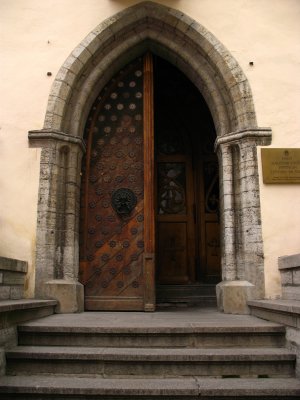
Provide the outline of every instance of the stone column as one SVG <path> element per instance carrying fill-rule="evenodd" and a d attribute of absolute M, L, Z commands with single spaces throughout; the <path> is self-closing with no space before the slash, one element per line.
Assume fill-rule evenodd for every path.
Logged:
<path fill-rule="evenodd" d="M 217 285 L 217 297 L 219 309 L 227 313 L 246 314 L 250 312 L 246 302 L 252 298 L 260 299 L 264 297 L 264 280 L 263 247 L 261 229 L 261 223 L 258 172 L 257 145 L 269 145 L 271 140 L 271 130 L 266 128 L 257 128 L 250 130 L 245 130 L 228 134 L 217 138 L 216 145 L 220 166 L 220 196 L 222 272 L 222 282 Z"/>
<path fill-rule="evenodd" d="M 83 293 L 83 287 L 78 281 L 79 259 L 79 239 L 80 187 L 81 158 L 85 150 L 85 145 L 81 138 L 71 136 L 57 131 L 43 130 L 39 131 L 29 131 L 30 145 L 37 147 L 42 147 L 40 169 L 40 181 L 38 207 L 36 261 L 35 296 L 39 298 L 50 298 L 58 300 L 57 312 L 78 312 L 83 311 L 84 298 Z"/>

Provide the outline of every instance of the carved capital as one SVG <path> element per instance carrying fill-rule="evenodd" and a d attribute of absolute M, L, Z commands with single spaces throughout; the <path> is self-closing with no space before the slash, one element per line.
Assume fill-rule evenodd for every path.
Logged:
<path fill-rule="evenodd" d="M 70 135 L 60 131 L 45 129 L 40 130 L 33 130 L 29 131 L 28 136 L 31 145 L 35 147 L 47 147 L 50 140 L 51 141 L 58 142 L 62 142 L 66 144 L 78 145 L 84 154 L 86 151 L 86 146 L 84 141 L 81 137 Z"/>
<path fill-rule="evenodd" d="M 231 132 L 222 136 L 217 137 L 214 146 L 216 153 L 221 145 L 232 145 L 237 144 L 244 143 L 248 141 L 253 143 L 253 142 L 257 145 L 265 146 L 271 144 L 272 136 L 272 132 L 271 128 L 251 128 L 233 132 Z"/>

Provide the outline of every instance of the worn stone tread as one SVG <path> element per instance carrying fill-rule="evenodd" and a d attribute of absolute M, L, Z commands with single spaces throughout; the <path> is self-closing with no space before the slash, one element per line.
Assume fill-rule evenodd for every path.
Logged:
<path fill-rule="evenodd" d="M 213 398 L 217 396 L 247 396 L 251 397 L 260 396 L 277 396 L 280 400 L 289 396 L 300 397 L 300 381 L 294 378 L 282 379 L 228 379 L 192 378 L 180 379 L 176 378 L 172 379 L 105 379 L 74 377 L 55 377 L 55 379 L 51 376 L 20 376 L 16 377 L 8 376 L 0 377 L 0 394 L 8 393 L 21 394 L 28 394 L 87 395 L 99 395 L 106 396 L 111 395 L 120 396 L 171 396 L 175 397 L 184 396 L 209 396 Z"/>
<path fill-rule="evenodd" d="M 211 361 L 218 362 L 236 362 L 259 361 L 292 361 L 296 358 L 295 354 L 284 348 L 164 348 L 123 348 L 85 347 L 45 346 L 18 346 L 6 352 L 6 358 L 11 359 L 15 358 L 22 359 L 54 359 L 61 360 L 65 359 L 70 360 L 99 360 L 122 361 L 143 361 L 147 362 L 152 361 L 174 361 L 207 362 Z"/>
<path fill-rule="evenodd" d="M 170 311 L 160 311 L 155 313 L 131 312 L 129 321 L 127 313 L 115 312 L 104 312 L 96 313 L 87 312 L 80 314 L 56 314 L 42 319 L 20 324 L 19 329 L 20 332 L 74 333 L 121 333 L 136 334 L 163 333 L 165 334 L 174 333 L 252 333 L 285 332 L 285 327 L 277 323 L 262 320 L 253 316 L 245 315 L 227 315 L 219 313 L 213 308 L 209 308 L 203 309 L 196 307 L 193 309 Z"/>

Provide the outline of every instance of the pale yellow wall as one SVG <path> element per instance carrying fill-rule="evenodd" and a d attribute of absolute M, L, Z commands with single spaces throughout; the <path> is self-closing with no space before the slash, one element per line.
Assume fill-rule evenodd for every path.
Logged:
<path fill-rule="evenodd" d="M 28 148 L 27 130 L 42 128 L 50 86 L 60 67 L 69 54 L 88 33 L 105 18 L 128 6 L 140 2 L 131 0 L 0 0 L 0 63 L 1 67 L 0 93 L 0 255 L 29 261 L 31 278 L 33 272 L 40 150 Z M 167 0 L 157 2 L 180 9 L 210 30 L 232 53 L 248 77 L 253 93 L 259 126 L 273 127 L 273 147 L 300 147 L 300 119 L 299 115 L 300 93 L 299 67 L 300 63 L 300 0 Z M 300 186 L 266 185 L 261 184 L 263 233 L 264 241 L 267 296 L 272 297 L 280 294 L 277 260 L 278 256 L 300 252 L 300 237 L 299 233 L 300 219 Z M 28 296 L 33 294 L 33 279 L 29 279 Z M 255 66 L 249 67 L 249 61 L 253 61 Z M 47 71 L 52 72 L 52 77 L 47 77 Z"/>

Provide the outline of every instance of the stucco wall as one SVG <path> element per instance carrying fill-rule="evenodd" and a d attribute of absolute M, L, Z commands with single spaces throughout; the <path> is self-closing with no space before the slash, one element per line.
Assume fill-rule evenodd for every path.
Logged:
<path fill-rule="evenodd" d="M 35 238 L 40 150 L 28 148 L 27 131 L 42 128 L 49 91 L 54 78 L 60 67 L 74 47 L 97 25 L 104 19 L 138 1 L 120 0 L 52 0 L 47 1 L 31 0 L 0 0 L 0 57 L 1 61 L 0 138 L 0 255 L 26 260 L 29 264 L 27 295 L 33 295 L 33 281 Z M 295 0 L 170 0 L 157 2 L 179 9 L 197 20 L 215 35 L 229 50 L 237 60 L 249 79 L 253 94 L 259 126 L 271 127 L 273 131 L 272 147 L 300 147 L 300 117 L 299 113 L 300 91 L 299 67 L 300 61 L 300 2 Z M 277 267 L 277 256 L 299 252 L 300 246 L 299 224 L 300 226 L 300 185 L 264 185 L 261 180 L 262 225 L 264 241 L 267 297 L 274 297 L 280 294 L 280 277 Z M 254 61 L 254 67 L 249 66 L 250 61 Z M 52 76 L 48 77 L 46 72 L 51 72 Z"/>

